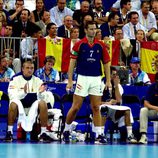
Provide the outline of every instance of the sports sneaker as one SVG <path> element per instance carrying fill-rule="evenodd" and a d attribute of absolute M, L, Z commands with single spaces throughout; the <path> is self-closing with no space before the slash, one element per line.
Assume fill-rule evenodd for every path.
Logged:
<path fill-rule="evenodd" d="M 135 138 L 133 134 L 132 134 L 127 138 L 127 142 L 133 144 L 137 143 L 137 139 Z"/>
<path fill-rule="evenodd" d="M 141 139 L 139 141 L 140 144 L 147 144 L 148 143 L 147 136 L 143 134 L 141 137 Z"/>
<path fill-rule="evenodd" d="M 101 106 L 100 108 L 100 112 L 102 116 L 107 116 L 108 111 L 108 107 L 106 106 Z"/>
<path fill-rule="evenodd" d="M 103 135 L 99 135 L 98 138 L 95 139 L 95 144 L 107 144 L 108 141 L 107 140 L 105 136 Z"/>
<path fill-rule="evenodd" d="M 70 137 L 69 139 L 70 133 L 69 131 L 64 131 L 63 134 L 63 140 L 65 143 L 69 143 L 70 141 Z"/>
<path fill-rule="evenodd" d="M 51 142 L 51 138 L 45 133 L 43 133 L 38 136 L 40 142 L 46 143 L 50 143 Z"/>
<path fill-rule="evenodd" d="M 12 142 L 13 140 L 13 133 L 12 135 L 11 131 L 7 131 L 5 139 L 6 142 Z"/>

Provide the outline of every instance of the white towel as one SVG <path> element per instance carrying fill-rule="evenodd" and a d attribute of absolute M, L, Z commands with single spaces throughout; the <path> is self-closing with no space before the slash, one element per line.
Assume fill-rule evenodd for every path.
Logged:
<path fill-rule="evenodd" d="M 35 101 L 30 108 L 30 109 L 27 116 L 26 115 L 25 110 L 20 100 L 16 99 L 14 99 L 9 102 L 13 102 L 17 104 L 18 108 L 19 115 L 18 119 L 18 123 L 21 123 L 22 128 L 26 131 L 28 132 L 32 131 L 33 124 L 35 123 L 38 112 L 38 104 L 39 100 Z"/>
<path fill-rule="evenodd" d="M 130 110 L 130 120 L 132 124 L 134 122 L 133 117 L 131 112 L 131 108 L 126 106 L 122 106 L 114 105 L 102 104 L 104 105 L 100 105 L 100 109 L 101 107 L 105 107 L 105 106 L 109 108 L 111 112 L 111 110 L 117 111 L 115 110 L 121 110 L 119 111 L 124 110 Z M 122 117 L 117 121 L 118 123 L 118 127 L 121 127 L 125 125 L 125 120 L 124 116 Z M 111 119 L 113 119 L 112 117 Z"/>

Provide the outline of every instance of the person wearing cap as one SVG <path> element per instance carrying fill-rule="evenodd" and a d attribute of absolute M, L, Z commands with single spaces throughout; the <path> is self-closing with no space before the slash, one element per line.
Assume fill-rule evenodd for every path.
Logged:
<path fill-rule="evenodd" d="M 132 57 L 132 59 L 130 61 L 130 68 L 131 68 L 129 72 L 129 84 L 132 85 L 144 85 L 149 84 L 151 83 L 149 78 L 146 72 L 142 71 L 140 68 L 140 59 L 137 57 Z"/>

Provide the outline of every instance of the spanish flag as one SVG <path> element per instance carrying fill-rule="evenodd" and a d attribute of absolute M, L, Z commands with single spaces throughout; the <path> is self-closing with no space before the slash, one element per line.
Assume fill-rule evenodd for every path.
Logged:
<path fill-rule="evenodd" d="M 111 60 L 111 65 L 116 66 L 117 66 L 119 62 L 120 50 L 120 41 L 118 40 L 112 41 L 114 40 L 110 40 L 108 41 L 104 41 L 105 44 L 107 44 L 108 50 Z"/>
<path fill-rule="evenodd" d="M 44 39 L 38 39 L 38 46 L 39 62 L 39 67 L 42 67 L 44 64 L 44 60 L 46 56 L 50 56 L 50 55 L 55 57 L 56 61 L 55 65 L 54 66 L 55 69 L 61 72 L 67 72 L 68 70 L 70 58 L 70 50 L 71 40 L 69 39 L 63 39 L 61 38 L 56 40 Z"/>
<path fill-rule="evenodd" d="M 158 56 L 158 42 L 150 41 L 146 42 L 142 42 L 141 45 L 141 69 L 147 73 L 148 73 L 149 77 L 151 80 L 151 82 L 154 82 L 155 78 L 154 79 L 156 72 L 155 66 Z"/>

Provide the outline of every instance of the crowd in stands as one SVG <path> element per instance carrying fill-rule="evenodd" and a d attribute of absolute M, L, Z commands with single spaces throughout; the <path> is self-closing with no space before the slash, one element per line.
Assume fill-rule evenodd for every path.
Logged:
<path fill-rule="evenodd" d="M 29 76 L 21 75 L 25 79 L 33 75 L 32 70 L 35 70 L 35 75 L 41 79 L 39 82 L 57 82 L 68 78 L 66 73 L 62 78 L 59 72 L 53 68 L 56 60 L 53 56 L 47 56 L 45 59 L 43 68 L 38 68 L 38 38 L 44 38 L 52 41 L 55 43 L 64 38 L 71 39 L 71 51 L 75 43 L 86 36 L 87 23 L 94 21 L 97 25 L 95 38 L 99 41 L 104 41 L 104 43 L 109 43 L 106 41 L 120 41 L 121 49 L 118 66 L 130 66 L 129 75 L 129 79 L 128 83 L 132 85 L 143 83 L 142 85 L 151 84 L 151 82 L 146 72 L 142 71 L 140 67 L 141 54 L 140 50 L 141 42 L 146 41 L 158 41 L 158 0 L 115 0 L 108 11 L 104 9 L 105 2 L 102 0 L 81 0 L 83 1 L 75 0 L 73 1 L 75 5 L 70 7 L 69 1 L 63 0 L 58 0 L 55 4 L 53 0 L 50 6 L 48 6 L 49 1 L 39 0 L 35 0 L 35 10 L 30 10 L 25 7 L 26 0 L 15 0 L 15 4 L 12 3 L 14 7 L 9 7 L 5 0 L 0 0 L 0 53 L 1 51 L 0 60 L 0 82 L 9 82 L 15 74 L 27 71 L 27 64 L 29 69 L 32 69 Z M 42 111 L 47 115 L 45 108 L 45 102 L 41 102 L 35 106 L 39 106 L 41 110 L 40 116 L 43 120 L 41 130 L 40 140 L 46 139 L 47 141 L 48 137 L 45 133 L 47 121 L 44 117 Z M 13 120 L 9 119 L 9 124 L 8 128 L 7 139 L 12 140 L 12 136 Z M 14 107 L 15 103 L 9 108 L 15 111 L 18 109 Z M 31 67 L 33 63 L 24 63 L 29 60 L 33 62 L 35 66 Z M 123 116 L 127 113 L 129 119 L 129 112 L 124 111 Z M 126 54 L 130 54 L 128 61 Z M 27 89 L 26 84 L 24 81 L 24 88 Z M 9 91 L 13 91 L 11 85 Z M 41 89 L 41 93 L 45 91 L 45 89 Z M 130 122 L 127 122 L 128 126 L 131 126 Z M 130 131 L 129 133 L 133 135 L 130 127 Z M 108 45 L 105 46 L 109 49 Z M 144 144 L 148 141 L 146 140 Z"/>

